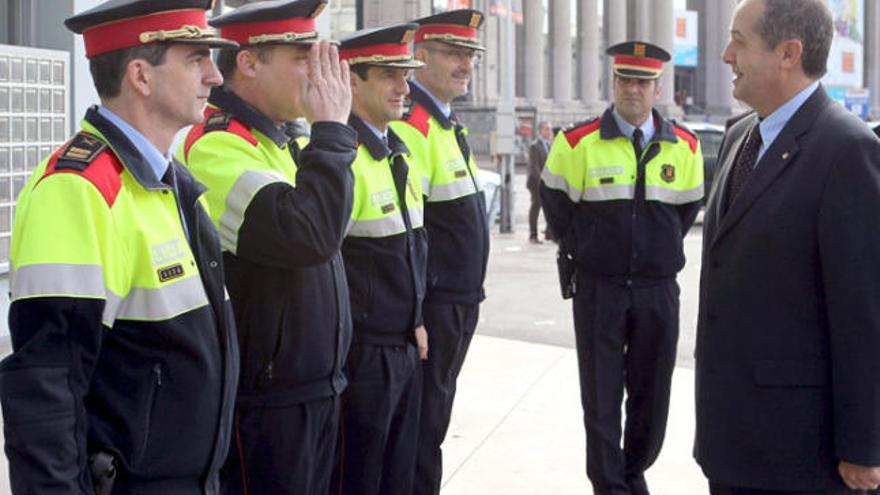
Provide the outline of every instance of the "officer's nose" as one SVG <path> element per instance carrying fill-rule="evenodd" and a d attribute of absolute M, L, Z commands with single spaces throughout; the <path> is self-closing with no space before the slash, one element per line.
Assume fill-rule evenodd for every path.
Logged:
<path fill-rule="evenodd" d="M 207 60 L 207 65 L 203 79 L 205 84 L 209 86 L 221 86 L 224 80 L 223 77 L 215 63 L 209 57 Z"/>

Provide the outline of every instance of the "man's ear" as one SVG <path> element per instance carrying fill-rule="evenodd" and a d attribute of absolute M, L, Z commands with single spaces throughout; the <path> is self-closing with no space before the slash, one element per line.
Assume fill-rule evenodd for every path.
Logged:
<path fill-rule="evenodd" d="M 781 42 L 777 47 L 777 52 L 780 57 L 780 67 L 787 69 L 791 69 L 802 65 L 803 47 L 801 40 L 796 39 L 792 39 Z"/>
<path fill-rule="evenodd" d="M 136 58 L 128 62 L 123 79 L 123 83 L 129 85 L 134 91 L 143 96 L 151 96 L 155 77 L 156 77 L 153 66 L 143 59 Z"/>
<path fill-rule="evenodd" d="M 417 44 L 414 48 L 413 56 L 415 60 L 420 60 L 418 61 L 426 62 L 427 53 L 428 51 L 424 45 Z"/>
<path fill-rule="evenodd" d="M 236 66 L 240 74 L 247 78 L 255 78 L 257 75 L 257 65 L 259 61 L 257 54 L 251 50 L 243 49 L 238 52 L 236 56 Z"/>

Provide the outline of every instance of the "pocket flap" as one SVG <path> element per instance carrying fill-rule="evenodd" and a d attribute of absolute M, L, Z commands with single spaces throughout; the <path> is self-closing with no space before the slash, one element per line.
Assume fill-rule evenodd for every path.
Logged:
<path fill-rule="evenodd" d="M 765 360 L 754 362 L 754 381 L 758 386 L 781 387 L 818 387 L 826 385 L 829 380 L 828 362 L 824 360 Z"/>

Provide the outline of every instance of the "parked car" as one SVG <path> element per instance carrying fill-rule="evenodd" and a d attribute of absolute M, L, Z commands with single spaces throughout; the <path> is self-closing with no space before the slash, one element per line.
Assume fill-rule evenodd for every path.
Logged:
<path fill-rule="evenodd" d="M 704 205 L 711 189 L 716 169 L 717 160 L 724 131 L 724 127 L 721 125 L 699 122 L 684 122 L 683 124 L 694 132 L 700 140 L 704 163 L 704 172 L 705 192 L 703 200 Z"/>

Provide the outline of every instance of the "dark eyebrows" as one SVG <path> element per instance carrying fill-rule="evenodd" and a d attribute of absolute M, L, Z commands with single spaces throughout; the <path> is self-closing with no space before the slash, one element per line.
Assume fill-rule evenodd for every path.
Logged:
<path fill-rule="evenodd" d="M 211 53 L 210 54 L 210 49 L 206 48 L 201 48 L 203 49 L 196 50 L 187 55 L 187 59 L 195 59 L 207 57 L 210 57 Z"/>

